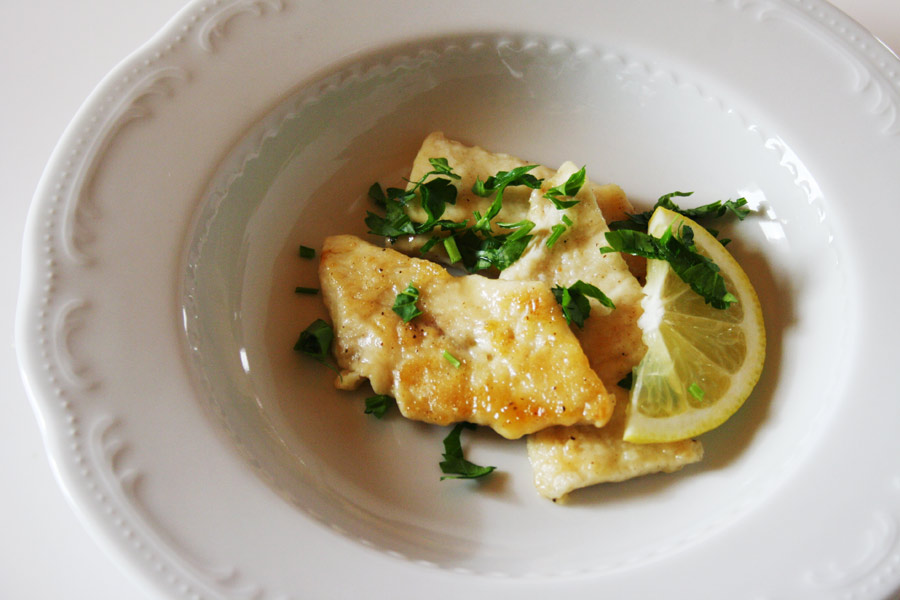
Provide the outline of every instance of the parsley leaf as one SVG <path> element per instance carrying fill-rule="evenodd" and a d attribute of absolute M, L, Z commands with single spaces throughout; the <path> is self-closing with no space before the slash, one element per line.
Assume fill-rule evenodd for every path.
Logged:
<path fill-rule="evenodd" d="M 443 460 L 440 464 L 440 468 L 445 475 L 441 477 L 441 481 L 448 478 L 457 479 L 469 479 L 482 477 L 494 471 L 497 467 L 491 466 L 484 467 L 474 464 L 464 458 L 460 438 L 463 429 L 475 429 L 475 425 L 468 423 L 457 423 L 443 441 L 444 447 Z"/>
<path fill-rule="evenodd" d="M 574 285 L 567 287 L 557 285 L 552 288 L 553 295 L 562 308 L 563 314 L 568 324 L 574 322 L 579 328 L 583 328 L 584 322 L 589 316 L 591 308 L 588 296 L 596 299 L 603 305 L 614 310 L 615 305 L 605 294 L 594 285 L 578 280 Z"/>
<path fill-rule="evenodd" d="M 528 173 L 538 165 L 527 165 L 507 171 L 501 171 L 484 181 L 478 179 L 471 190 L 482 197 L 496 196 L 484 216 L 475 211 L 475 224 L 468 228 L 468 221 L 456 222 L 441 218 L 448 204 L 455 204 L 459 190 L 451 180 L 461 178 L 453 171 L 446 158 L 430 158 L 432 169 L 406 189 L 392 188 L 385 190 L 377 183 L 369 188 L 368 195 L 376 204 L 384 209 L 384 216 L 368 211 L 365 220 L 370 233 L 386 237 L 393 241 L 402 236 L 427 234 L 437 228 L 450 233 L 446 237 L 434 233 L 423 245 L 419 252 L 427 253 L 439 242 L 443 242 L 450 264 L 460 262 L 471 273 L 493 267 L 501 271 L 514 263 L 521 255 L 532 238 L 529 232 L 535 225 L 527 220 L 498 226 L 516 230 L 508 234 L 494 234 L 490 223 L 501 211 L 503 191 L 510 186 L 523 186 L 538 189 L 543 181 Z M 418 197 L 427 219 L 422 223 L 412 222 L 405 208 Z M 438 176 L 426 181 L 432 175 Z"/>
<path fill-rule="evenodd" d="M 301 333 L 293 349 L 314 359 L 331 369 L 339 373 L 339 369 L 327 360 L 334 334 L 333 327 L 322 319 L 316 319 Z"/>
<path fill-rule="evenodd" d="M 534 236 L 529 234 L 536 224 L 529 220 L 523 220 L 515 223 L 496 223 L 499 227 L 515 230 L 511 233 L 496 235 L 488 233 L 481 240 L 474 254 L 475 261 L 470 269 L 472 272 L 493 266 L 501 271 L 507 268 L 519 259 Z"/>
<path fill-rule="evenodd" d="M 502 199 L 504 190 L 510 186 L 525 186 L 531 189 L 538 189 L 543 181 L 528 173 L 538 165 L 525 165 L 508 171 L 501 171 L 484 181 L 477 179 L 472 188 L 472 192 L 481 197 L 488 197 L 495 193 L 494 199 L 488 210 L 483 216 L 476 212 L 476 222 L 473 228 L 486 233 L 491 231 L 490 221 L 497 216 L 502 208 Z"/>
<path fill-rule="evenodd" d="M 709 304 L 716 308 L 726 309 L 738 299 L 726 290 L 724 279 L 719 272 L 718 266 L 710 259 L 696 252 L 693 246 L 693 230 L 687 226 L 682 226 L 678 235 L 674 234 L 670 225 L 661 238 L 656 238 L 645 233 L 628 229 L 607 232 L 605 236 L 609 246 L 599 249 L 603 253 L 618 251 L 651 259 L 666 260 L 671 266 L 674 272 Z"/>
<path fill-rule="evenodd" d="M 461 177 L 453 171 L 449 164 L 448 158 L 440 157 L 438 158 L 428 158 L 429 162 L 431 165 L 433 170 L 425 175 L 423 179 L 433 174 L 438 175 L 444 175 L 454 179 L 459 180 Z"/>
<path fill-rule="evenodd" d="M 618 386 L 624 389 L 629 390 L 633 387 L 633 371 L 629 371 L 628 374 L 619 381 L 617 383 Z"/>
<path fill-rule="evenodd" d="M 298 250 L 298 254 L 300 258 L 310 259 L 315 257 L 316 252 L 314 248 L 308 247 L 304 245 L 300 245 Z"/>
<path fill-rule="evenodd" d="M 586 179 L 586 168 L 583 166 L 580 170 L 572 174 L 565 183 L 550 189 L 543 196 L 550 200 L 556 208 L 562 210 L 576 205 L 579 201 L 575 199 L 569 200 L 563 200 L 564 197 L 573 197 L 578 194 Z"/>
<path fill-rule="evenodd" d="M 443 178 L 435 178 L 423 184 L 417 188 L 420 194 L 421 205 L 428 218 L 424 223 L 415 226 L 416 233 L 424 233 L 430 231 L 441 222 L 440 218 L 443 214 L 447 204 L 455 204 L 457 195 L 457 189 L 450 180 Z"/>
<path fill-rule="evenodd" d="M 419 291 L 411 282 L 405 290 L 397 294 L 392 310 L 403 319 L 405 324 L 420 315 L 424 313 L 415 305 L 419 298 Z"/>
<path fill-rule="evenodd" d="M 378 206 L 385 209 L 387 199 L 386 195 L 381 185 L 377 181 L 368 188 L 367 196 Z"/>
<path fill-rule="evenodd" d="M 379 394 L 365 399 L 365 409 L 364 414 L 370 414 L 379 419 L 383 418 L 393 401 L 392 396 L 381 394 Z"/>
<path fill-rule="evenodd" d="M 507 186 L 518 186 L 523 185 L 533 189 L 539 188 L 542 181 L 528 172 L 534 169 L 539 165 L 524 165 L 508 171 L 500 171 L 483 182 L 478 178 L 472 188 L 473 193 L 482 197 L 487 197 L 496 192 L 502 192 Z"/>
<path fill-rule="evenodd" d="M 328 323 L 321 319 L 316 319 L 300 334 L 299 338 L 294 347 L 294 350 L 320 360 L 324 360 L 330 348 L 334 335 L 333 329 Z"/>
<path fill-rule="evenodd" d="M 460 179 L 460 176 L 453 172 L 446 158 L 433 158 L 428 160 L 433 168 L 407 189 L 389 187 L 386 191 L 376 182 L 369 187 L 368 196 L 377 205 L 385 210 L 384 216 L 368 211 L 365 221 L 369 228 L 369 233 L 386 237 L 392 240 L 402 236 L 426 233 L 438 225 L 449 228 L 457 225 L 451 222 L 440 220 L 447 204 L 455 204 L 458 192 L 450 179 Z M 417 194 L 427 218 L 424 223 L 413 223 L 404 208 L 416 198 Z M 426 182 L 426 179 L 433 175 L 438 176 Z"/>
<path fill-rule="evenodd" d="M 616 252 L 622 252 L 650 259 L 654 259 L 665 260 L 665 256 L 658 239 L 645 233 L 632 229 L 621 229 L 619 230 L 606 232 L 605 236 L 609 246 L 600 249 L 601 253 Z"/>
<path fill-rule="evenodd" d="M 496 236 L 484 240 L 481 247 L 476 253 L 477 260 L 476 267 L 486 268 L 491 265 L 501 271 L 512 265 L 522 254 L 533 236 L 526 235 L 514 239 Z"/>
<path fill-rule="evenodd" d="M 373 196 L 371 187 L 369 196 L 383 201 L 382 205 L 385 210 L 384 217 L 368 210 L 365 222 L 369 229 L 369 233 L 393 239 L 407 235 L 412 235 L 416 233 L 416 229 L 406 212 L 404 208 L 410 198 L 400 188 L 390 188 L 388 194 L 383 193 L 379 184 L 374 184 L 373 188 L 377 187 L 380 194 Z"/>
<path fill-rule="evenodd" d="M 515 231 L 506 238 L 506 241 L 515 241 L 525 236 L 535 227 L 535 223 L 527 219 L 514 223 L 496 223 L 499 227 L 507 229 L 514 229 Z"/>
<path fill-rule="evenodd" d="M 671 198 L 692 196 L 693 192 L 682 192 L 676 191 L 660 197 L 652 209 L 641 213 L 631 214 L 626 213 L 626 220 L 609 222 L 610 230 L 633 229 L 646 232 L 648 223 L 655 209 L 660 206 L 676 212 L 693 220 L 712 219 L 720 218 L 729 213 L 734 215 L 740 220 L 744 220 L 752 211 L 746 207 L 747 203 L 745 197 L 735 200 L 717 201 L 690 209 L 681 209 Z"/>
<path fill-rule="evenodd" d="M 497 235 L 486 233 L 480 236 L 471 228 L 454 234 L 453 237 L 463 265 L 468 272 L 472 273 L 492 267 L 502 271 L 518 260 L 533 237 L 526 234 L 534 225 L 529 220 L 515 224 L 517 228 L 513 233 Z"/>
<path fill-rule="evenodd" d="M 726 309 L 738 299 L 726 290 L 724 279 L 719 272 L 718 266 L 710 259 L 696 252 L 692 246 L 693 232 L 689 226 L 681 226 L 681 237 L 674 235 L 670 226 L 660 240 L 666 252 L 666 259 L 682 280 L 689 284 L 692 289 L 699 294 L 712 306 L 719 309 Z"/>

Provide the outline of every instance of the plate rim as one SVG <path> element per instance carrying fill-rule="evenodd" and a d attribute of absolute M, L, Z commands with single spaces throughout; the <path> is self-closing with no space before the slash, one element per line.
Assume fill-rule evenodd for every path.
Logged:
<path fill-rule="evenodd" d="M 231 0 L 224 2 L 213 0 L 194 0 L 183 8 L 146 43 L 120 62 L 98 85 L 85 101 L 66 129 L 53 152 L 39 183 L 29 210 L 23 247 L 22 274 L 19 298 L 17 303 L 15 336 L 20 368 L 32 406 L 38 419 L 54 472 L 68 500 L 91 532 L 117 563 L 146 580 L 148 576 L 146 565 L 125 558 L 126 554 L 118 552 L 120 542 L 111 540 L 116 537 L 109 525 L 86 507 L 85 498 L 90 492 L 85 490 L 83 476 L 70 468 L 68 462 L 54 458 L 68 451 L 63 447 L 65 435 L 60 433 L 67 425 L 51 404 L 57 400 L 47 388 L 44 369 L 35 346 L 32 306 L 39 305 L 45 287 L 54 283 L 47 278 L 47 265 L 41 259 L 43 225 L 39 221 L 53 201 L 55 180 L 66 169 L 65 158 L 72 148 L 81 145 L 79 134 L 105 99 L 116 94 L 115 84 L 132 69 L 159 54 L 159 48 L 179 36 L 185 27 L 196 26 L 199 14 L 206 13 L 213 7 L 221 9 L 232 7 L 241 11 L 281 10 L 285 3 L 278 1 Z M 900 59 L 883 44 L 854 21 L 823 0 L 810 0 L 802 4 L 797 0 L 783 0 L 782 4 L 828 16 L 837 25 L 822 24 L 828 27 L 843 26 L 848 36 L 855 36 L 857 44 L 863 44 L 868 50 L 863 52 L 858 45 L 852 47 L 858 59 L 866 61 L 871 70 L 880 75 L 888 93 L 897 98 L 900 81 L 897 71 Z M 73 304 L 68 310 L 76 311 L 80 308 Z M 834 29 L 835 36 L 844 35 Z"/>

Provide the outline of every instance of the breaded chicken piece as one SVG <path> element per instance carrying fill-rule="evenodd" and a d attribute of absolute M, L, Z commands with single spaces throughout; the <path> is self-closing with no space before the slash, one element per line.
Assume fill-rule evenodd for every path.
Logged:
<path fill-rule="evenodd" d="M 597 427 L 604 426 L 612 414 L 614 399 L 592 369 L 574 334 L 569 328 L 547 283 L 528 281 L 500 281 L 479 276 L 453 277 L 441 266 L 367 243 L 353 236 L 332 236 L 324 242 L 319 273 L 323 297 L 336 330 L 333 353 L 342 372 L 335 385 L 352 390 L 368 378 L 375 393 L 393 395 L 404 417 L 441 425 L 464 421 L 489 426 L 510 440 L 555 425 L 586 424 Z M 406 324 L 392 309 L 396 297 L 412 283 L 419 292 L 417 306 L 423 313 Z M 458 368 L 448 359 L 447 354 L 459 361 Z"/>

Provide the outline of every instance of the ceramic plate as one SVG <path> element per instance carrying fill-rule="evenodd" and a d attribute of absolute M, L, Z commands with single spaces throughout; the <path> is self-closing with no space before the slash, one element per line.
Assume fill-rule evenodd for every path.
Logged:
<path fill-rule="evenodd" d="M 894 199 L 900 186 L 900 61 L 855 23 L 821 0 L 560 1 L 549 4 L 463 1 L 441 6 L 413 1 L 326 3 L 262 0 L 196 1 L 103 81 L 68 128 L 49 164 L 30 212 L 17 336 L 23 371 L 63 488 L 92 533 L 150 588 L 175 598 L 473 597 L 568 598 L 724 597 L 746 600 L 815 598 L 885 599 L 900 588 L 900 380 L 891 343 L 897 338 Z M 523 445 L 480 430 L 465 440 L 469 459 L 500 467 L 487 482 L 441 481 L 438 466 L 446 429 L 362 414 L 364 393 L 336 392 L 330 372 L 291 351 L 299 331 L 324 311 L 318 298 L 293 294 L 294 286 L 316 286 L 316 262 L 296 257 L 298 244 L 318 247 L 329 233 L 364 233 L 370 183 L 398 184 L 424 135 L 432 131 L 553 166 L 569 160 L 586 165 L 592 180 L 619 183 L 639 208 L 674 190 L 695 191 L 691 204 L 745 196 L 757 214 L 727 232 L 763 303 L 770 345 L 763 378 L 745 407 L 724 426 L 704 436 L 705 460 L 680 472 L 583 490 L 562 506 L 540 498 L 534 490 Z"/>

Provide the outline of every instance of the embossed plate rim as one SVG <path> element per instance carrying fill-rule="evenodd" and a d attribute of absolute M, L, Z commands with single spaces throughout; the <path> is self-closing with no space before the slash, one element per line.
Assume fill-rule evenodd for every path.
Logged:
<path fill-rule="evenodd" d="M 304 11 L 327 22 L 327 17 L 307 6 L 275 0 L 214 0 L 191 3 L 153 40 L 117 68 L 94 93 L 68 129 L 43 179 L 30 216 L 17 335 L 23 369 L 38 416 L 42 419 L 48 448 L 66 492 L 89 526 L 123 563 L 169 594 L 179 597 L 280 597 L 276 586 L 246 578 L 239 568 L 184 560 L 190 549 L 171 555 L 164 531 L 148 526 L 132 500 L 143 493 L 141 468 L 130 464 L 133 427 L 130 416 L 97 414 L 98 382 L 90 366 L 80 362 L 85 316 L 99 300 L 69 295 L 51 309 L 44 300 L 57 291 L 83 291 L 61 264 L 77 266 L 89 273 L 98 232 L 94 229 L 104 212 L 89 201 L 71 205 L 65 191 L 102 183 L 102 170 L 117 150 L 109 141 L 120 131 L 138 129 L 159 98 L 174 98 L 205 75 L 196 58 L 215 56 L 233 34 L 244 44 L 248 18 L 271 17 L 259 26 L 277 28 L 270 15 L 283 12 L 287 21 Z M 714 10 L 741 12 L 760 21 L 813 24 L 817 35 L 830 36 L 837 51 L 851 57 L 857 68 L 853 92 L 884 137 L 897 138 L 897 99 L 900 82 L 896 58 L 860 28 L 823 1 L 701 2 Z M 860 518 L 871 542 L 848 558 L 837 551 L 810 567 L 806 577 L 814 592 L 872 598 L 898 579 L 897 511 L 878 509 Z M 462 588 L 496 592 L 511 582 L 479 578 L 446 582 L 440 573 L 343 547 L 354 559 L 367 560 L 406 576 L 415 589 L 428 589 L 441 582 L 447 595 Z M 457 26 L 485 26 L 459 15 L 446 23 L 423 25 L 422 36 L 438 35 Z M 553 583 L 569 592 L 590 593 L 594 578 Z M 879 501 L 897 497 L 900 481 L 895 475 L 877 492 Z M 610 575 L 608 585 L 618 587 L 632 574 L 627 571 Z M 92 467 L 101 462 L 115 466 L 100 473 L 112 475 L 113 482 L 98 476 Z M 584 9 L 590 4 L 573 0 L 569 6 Z M 895 374 L 884 383 L 897 387 Z M 528 595 L 548 588 L 538 585 Z M 311 540 L 323 532 L 310 531 Z"/>

